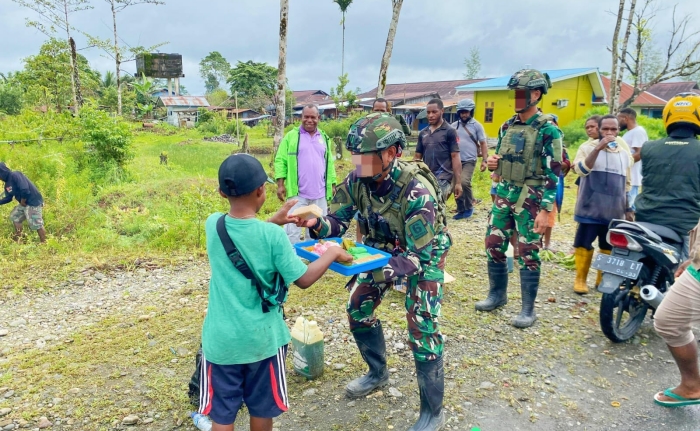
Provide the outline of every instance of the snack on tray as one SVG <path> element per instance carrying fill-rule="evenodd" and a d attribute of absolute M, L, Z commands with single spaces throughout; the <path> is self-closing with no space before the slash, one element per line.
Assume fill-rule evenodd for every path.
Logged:
<path fill-rule="evenodd" d="M 342 245 L 334 241 L 328 241 L 320 240 L 316 244 L 302 248 L 305 250 L 320 256 L 321 255 L 330 248 L 340 246 L 353 256 L 353 262 L 338 262 L 345 266 L 350 266 L 362 264 L 374 260 L 382 258 L 383 254 L 371 254 L 365 247 L 358 247 L 352 240 L 344 239 L 342 241 Z"/>
<path fill-rule="evenodd" d="M 322 217 L 323 213 L 322 209 L 314 204 L 303 206 L 299 207 L 290 213 L 291 216 L 295 216 L 300 218 L 303 220 L 307 220 Z"/>

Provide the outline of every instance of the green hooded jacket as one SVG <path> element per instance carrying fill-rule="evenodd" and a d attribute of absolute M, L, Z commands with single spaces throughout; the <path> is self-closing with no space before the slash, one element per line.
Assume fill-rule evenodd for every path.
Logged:
<path fill-rule="evenodd" d="M 298 151 L 300 132 L 300 127 L 295 127 L 286 134 L 280 143 L 275 159 L 274 167 L 276 180 L 284 178 L 287 198 L 297 196 L 299 192 L 298 181 Z M 336 183 L 336 176 L 334 160 L 334 151 L 331 145 L 331 140 L 326 133 L 318 129 L 325 143 L 326 147 L 325 157 L 326 161 L 326 199 L 329 200 L 333 197 L 333 187 Z"/>

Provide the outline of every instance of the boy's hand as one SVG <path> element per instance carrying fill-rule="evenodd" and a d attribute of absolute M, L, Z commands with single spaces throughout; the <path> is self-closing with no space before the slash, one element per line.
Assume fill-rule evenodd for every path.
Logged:
<path fill-rule="evenodd" d="M 295 216 L 290 216 L 289 213 L 294 205 L 299 201 L 295 199 L 284 203 L 280 209 L 272 216 L 268 220 L 268 222 L 276 224 L 282 226 L 289 223 L 298 224 L 299 218 Z"/>
<path fill-rule="evenodd" d="M 336 262 L 345 263 L 351 263 L 353 260 L 353 256 L 351 255 L 345 250 L 341 247 L 332 247 L 328 249 L 333 251 L 336 256 L 335 255 L 335 260 Z"/>

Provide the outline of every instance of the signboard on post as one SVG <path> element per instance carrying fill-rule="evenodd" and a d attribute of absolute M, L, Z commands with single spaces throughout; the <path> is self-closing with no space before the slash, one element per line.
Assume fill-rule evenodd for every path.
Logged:
<path fill-rule="evenodd" d="M 178 54 L 150 53 L 136 55 L 137 76 L 144 75 L 151 78 L 177 78 L 184 77 L 183 70 L 182 55 Z"/>

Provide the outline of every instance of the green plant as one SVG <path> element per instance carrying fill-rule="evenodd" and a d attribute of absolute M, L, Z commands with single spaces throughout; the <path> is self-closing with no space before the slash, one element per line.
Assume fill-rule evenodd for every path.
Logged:
<path fill-rule="evenodd" d="M 80 114 L 80 122 L 82 129 L 82 136 L 87 152 L 87 158 L 92 171 L 97 177 L 115 179 L 122 177 L 126 164 L 134 157 L 131 148 L 132 133 L 128 124 L 119 118 L 112 118 L 106 113 L 86 105 Z"/>

